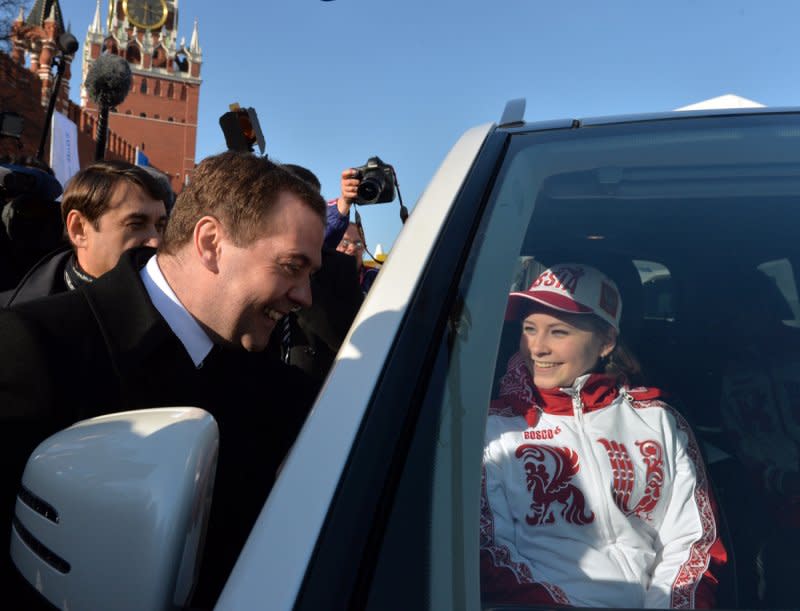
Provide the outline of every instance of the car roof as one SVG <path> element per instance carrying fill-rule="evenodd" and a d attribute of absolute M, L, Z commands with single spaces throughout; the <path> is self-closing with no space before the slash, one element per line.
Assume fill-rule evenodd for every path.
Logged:
<path fill-rule="evenodd" d="M 517 123 L 507 126 L 500 125 L 499 129 L 503 129 L 514 133 L 544 131 L 573 128 L 658 121 L 668 121 L 695 118 L 740 116 L 751 115 L 800 114 L 800 107 L 759 107 L 751 108 L 708 109 L 687 111 L 673 111 L 605 116 L 592 116 L 581 118 L 566 118 L 562 119 Z"/>

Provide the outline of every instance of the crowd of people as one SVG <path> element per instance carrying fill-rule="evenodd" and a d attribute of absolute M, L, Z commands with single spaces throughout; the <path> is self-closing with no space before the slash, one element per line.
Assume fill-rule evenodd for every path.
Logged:
<path fill-rule="evenodd" d="M 127 409 L 189 404 L 208 410 L 218 422 L 222 439 L 203 567 L 193 605 L 212 606 L 362 302 L 378 272 L 362 263 L 366 244 L 363 228 L 349 220 L 360 178 L 354 169 L 342 172 L 340 197 L 326 203 L 317 176 L 302 166 L 276 163 L 249 153 L 228 151 L 201 161 L 191 181 L 176 198 L 164 175 L 120 161 L 99 161 L 84 168 L 69 181 L 57 208 L 60 231 L 51 252 L 16 247 L 11 224 L 4 224 L 4 255 L 9 262 L 0 287 L 0 332 L 4 349 L 0 356 L 4 480 L 0 489 L 0 524 L 9 524 L 20 477 L 29 454 L 44 437 L 81 419 Z M 519 349 L 510 359 L 497 397 L 488 410 L 483 466 L 480 546 L 483 602 L 492 604 L 642 607 L 713 606 L 717 568 L 725 564 L 712 491 L 691 428 L 657 391 L 639 386 L 636 360 L 619 338 L 621 297 L 612 278 L 583 263 L 565 263 L 548 268 L 528 289 L 510 294 L 506 319 L 520 326 Z M 14 570 L 6 556 L 3 576 L 13 582 Z M 44 184 L 56 180 L 42 167 Z M 241 480 L 262 484 L 241 488 Z"/>

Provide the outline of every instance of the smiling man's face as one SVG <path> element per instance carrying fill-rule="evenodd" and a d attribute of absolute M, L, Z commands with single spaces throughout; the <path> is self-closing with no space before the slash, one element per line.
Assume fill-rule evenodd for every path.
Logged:
<path fill-rule="evenodd" d="M 278 320 L 291 310 L 311 305 L 310 275 L 320 267 L 324 228 L 322 220 L 314 211 L 294 194 L 283 192 L 265 223 L 265 234 L 246 246 L 237 246 L 226 238 L 222 239 L 219 266 L 220 281 L 219 308 L 212 331 L 227 343 L 252 351 L 264 350 Z"/>

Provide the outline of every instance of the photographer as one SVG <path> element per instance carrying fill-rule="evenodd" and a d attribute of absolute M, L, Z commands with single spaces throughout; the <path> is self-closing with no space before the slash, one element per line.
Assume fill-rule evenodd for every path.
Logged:
<path fill-rule="evenodd" d="M 353 223 L 349 223 L 343 237 L 337 245 L 336 250 L 341 253 L 354 257 L 359 276 L 359 283 L 363 294 L 366 295 L 370 289 L 379 271 L 376 267 L 367 267 L 363 261 L 363 253 L 367 247 L 364 235 L 363 228 Z"/>
<path fill-rule="evenodd" d="M 290 312 L 279 322 L 277 331 L 270 340 L 269 353 L 280 356 L 282 361 L 302 370 L 315 380 L 322 382 L 328 374 L 337 353 L 363 300 L 356 264 L 351 257 L 330 248 L 322 248 L 321 268 L 311 277 L 312 305 L 295 312 Z M 284 164 L 283 167 L 306 182 L 319 192 L 322 186 L 315 174 L 306 168 L 293 164 Z"/>
<path fill-rule="evenodd" d="M 367 205 L 391 202 L 399 191 L 393 167 L 381 161 L 380 157 L 371 157 L 364 166 L 346 169 L 341 176 L 341 194 L 338 199 L 328 202 L 327 221 L 324 246 L 355 257 L 362 291 L 365 296 L 369 290 L 379 270 L 375 268 L 365 266 L 363 262 L 363 252 L 368 252 L 364 231 L 357 212 L 355 223 L 351 223 L 349 218 L 350 210 L 353 204 Z M 401 200 L 401 219 L 404 223 L 407 213 Z"/>
<path fill-rule="evenodd" d="M 362 295 L 366 295 L 373 282 L 379 270 L 372 268 L 366 268 L 363 264 L 363 254 L 366 244 L 362 228 L 355 224 L 350 222 L 350 211 L 353 204 L 358 197 L 358 189 L 361 182 L 361 175 L 359 169 L 350 168 L 343 171 L 341 177 L 341 193 L 338 199 L 329 201 L 327 209 L 327 221 L 323 248 L 330 250 L 334 250 L 355 258 Z"/>
<path fill-rule="evenodd" d="M 327 223 L 325 233 L 324 247 L 332 250 L 336 250 L 350 224 L 350 212 L 352 205 L 357 197 L 358 188 L 360 181 L 358 170 L 349 167 L 341 173 L 341 194 L 337 199 L 328 201 L 327 216 Z"/>

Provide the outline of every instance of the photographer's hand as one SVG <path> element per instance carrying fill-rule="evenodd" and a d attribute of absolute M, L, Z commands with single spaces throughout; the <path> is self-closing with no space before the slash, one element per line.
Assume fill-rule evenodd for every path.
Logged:
<path fill-rule="evenodd" d="M 337 207 L 341 215 L 348 217 L 353 200 L 357 197 L 357 191 L 360 181 L 356 170 L 350 168 L 342 172 L 341 179 L 341 194 L 337 202 Z"/>

